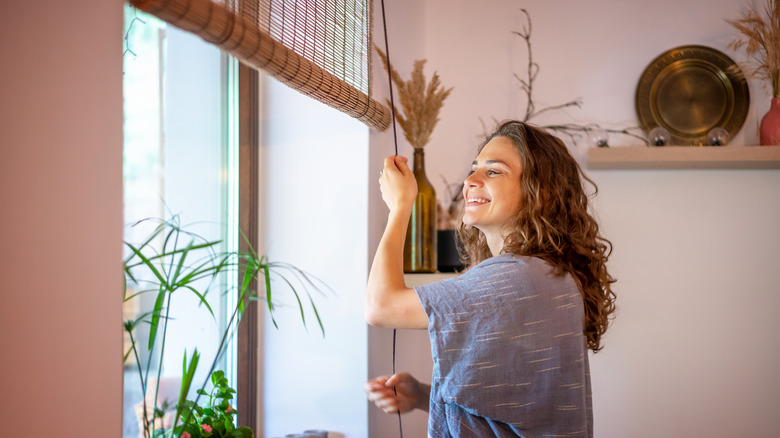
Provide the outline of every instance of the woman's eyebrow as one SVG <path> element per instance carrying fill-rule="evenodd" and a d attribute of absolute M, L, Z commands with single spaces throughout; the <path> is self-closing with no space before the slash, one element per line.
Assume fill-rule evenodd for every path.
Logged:
<path fill-rule="evenodd" d="M 487 160 L 485 161 L 484 161 L 483 165 L 500 164 L 505 166 L 509 165 L 505 162 L 501 160 Z M 478 166 L 479 164 L 477 160 L 472 161 L 472 166 Z"/>

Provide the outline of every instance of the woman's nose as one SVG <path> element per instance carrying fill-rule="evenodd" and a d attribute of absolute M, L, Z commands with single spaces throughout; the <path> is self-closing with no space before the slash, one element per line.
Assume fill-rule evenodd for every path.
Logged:
<path fill-rule="evenodd" d="M 467 187 L 473 187 L 477 186 L 482 183 L 481 182 L 478 177 L 476 172 L 468 176 L 464 181 L 464 186 Z"/>

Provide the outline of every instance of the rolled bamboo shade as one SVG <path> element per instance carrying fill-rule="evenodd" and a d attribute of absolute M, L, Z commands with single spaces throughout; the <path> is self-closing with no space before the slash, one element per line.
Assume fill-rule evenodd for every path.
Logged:
<path fill-rule="evenodd" d="M 210 0 L 129 0 L 130 4 L 179 28 L 188 31 L 217 46 L 252 68 L 263 70 L 281 82 L 302 93 L 360 120 L 368 125 L 381 131 L 389 126 L 391 117 L 390 110 L 370 97 L 370 57 L 371 42 L 370 21 L 371 15 L 370 0 L 262 0 L 244 3 L 240 7 Z"/>

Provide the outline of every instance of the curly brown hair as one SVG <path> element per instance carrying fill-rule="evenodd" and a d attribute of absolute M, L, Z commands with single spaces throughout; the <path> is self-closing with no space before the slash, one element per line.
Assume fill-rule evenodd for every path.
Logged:
<path fill-rule="evenodd" d="M 585 308 L 585 333 L 589 348 L 595 352 L 602 348 L 601 337 L 606 331 L 615 308 L 616 296 L 611 287 L 616 280 L 607 272 L 606 263 L 612 250 L 611 242 L 599 235 L 599 226 L 588 210 L 588 198 L 583 187 L 583 180 L 593 186 L 594 196 L 598 191 L 595 183 L 587 177 L 561 140 L 539 128 L 520 121 L 508 121 L 499 125 L 480 147 L 479 152 L 494 137 L 505 137 L 511 140 L 520 156 L 522 165 L 521 175 L 522 203 L 515 220 L 514 231 L 505 238 L 502 252 L 541 258 L 554 266 L 556 275 L 572 274 L 582 294 Z M 462 243 L 462 259 L 470 268 L 492 256 L 484 234 L 477 229 L 460 221 L 459 236 Z"/>

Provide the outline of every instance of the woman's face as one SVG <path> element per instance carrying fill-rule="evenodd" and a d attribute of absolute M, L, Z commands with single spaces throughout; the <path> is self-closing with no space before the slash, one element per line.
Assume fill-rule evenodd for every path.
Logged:
<path fill-rule="evenodd" d="M 465 201 L 465 209 L 462 221 L 467 225 L 473 226 L 485 233 L 487 237 L 502 237 L 507 234 L 504 231 L 506 227 L 511 227 L 513 219 L 521 207 L 521 178 L 522 166 L 521 159 L 511 140 L 506 137 L 495 137 L 486 144 L 472 165 L 472 172 L 464 181 L 463 193 Z"/>

